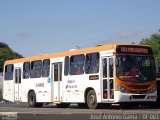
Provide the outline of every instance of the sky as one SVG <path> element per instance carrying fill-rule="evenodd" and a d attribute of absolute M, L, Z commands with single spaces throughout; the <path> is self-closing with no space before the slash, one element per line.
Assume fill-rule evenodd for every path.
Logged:
<path fill-rule="evenodd" d="M 147 38 L 151 35 L 157 32 L 160 28 L 160 0 L 0 0 L 0 42 L 4 42 L 8 44 L 13 50 L 19 53 L 25 57 L 30 56 L 41 54 L 45 54 L 57 52 L 66 51 L 70 49 L 79 48 L 83 48 L 90 47 L 101 44 L 124 43 L 139 43 L 143 39 Z"/>

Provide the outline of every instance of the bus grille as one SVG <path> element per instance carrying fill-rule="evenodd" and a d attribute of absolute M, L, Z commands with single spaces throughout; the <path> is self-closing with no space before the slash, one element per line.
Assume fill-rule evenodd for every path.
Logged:
<path fill-rule="evenodd" d="M 147 96 L 145 95 L 132 95 L 132 98 L 135 99 L 143 99 Z"/>
<path fill-rule="evenodd" d="M 148 89 L 150 86 L 151 85 L 128 85 L 126 86 L 130 89 L 129 90 L 128 89 L 129 93 L 138 94 L 145 94 L 149 92 Z"/>
<path fill-rule="evenodd" d="M 150 86 L 151 85 L 126 85 L 131 89 L 148 89 Z"/>
<path fill-rule="evenodd" d="M 140 91 L 136 90 L 130 90 L 129 93 L 138 94 L 145 94 L 149 92 L 146 90 L 141 91 L 139 90 Z"/>

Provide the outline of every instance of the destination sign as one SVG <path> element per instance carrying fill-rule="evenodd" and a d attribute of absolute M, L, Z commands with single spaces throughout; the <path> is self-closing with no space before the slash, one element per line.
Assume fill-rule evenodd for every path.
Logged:
<path fill-rule="evenodd" d="M 116 50 L 116 53 L 119 54 L 153 54 L 152 49 L 150 47 L 144 46 L 129 46 L 125 45 L 127 46 L 118 46 Z"/>

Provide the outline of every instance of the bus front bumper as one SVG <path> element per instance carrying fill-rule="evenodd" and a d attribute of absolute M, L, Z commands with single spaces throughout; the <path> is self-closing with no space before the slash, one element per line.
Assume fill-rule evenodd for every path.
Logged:
<path fill-rule="evenodd" d="M 157 96 L 157 92 L 146 94 L 135 94 L 123 93 L 119 91 L 115 91 L 115 96 L 114 94 L 115 98 L 114 101 L 117 102 L 148 102 L 146 101 L 152 102 L 156 102 Z"/>

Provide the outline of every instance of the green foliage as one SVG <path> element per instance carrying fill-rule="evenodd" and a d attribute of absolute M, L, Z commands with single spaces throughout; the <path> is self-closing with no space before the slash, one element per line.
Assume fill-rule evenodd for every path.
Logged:
<path fill-rule="evenodd" d="M 10 49 L 8 45 L 5 43 L 0 42 L 0 48 L 6 48 Z"/>
<path fill-rule="evenodd" d="M 7 44 L 0 42 L 0 72 L 4 71 L 3 70 L 3 67 L 4 61 L 13 59 L 20 58 L 23 56 L 13 51 Z"/>
<path fill-rule="evenodd" d="M 141 44 L 148 45 L 152 47 L 155 58 L 159 60 L 157 61 L 160 61 L 160 30 L 159 32 L 154 34 L 150 36 L 150 38 L 144 39 L 139 43 Z"/>

